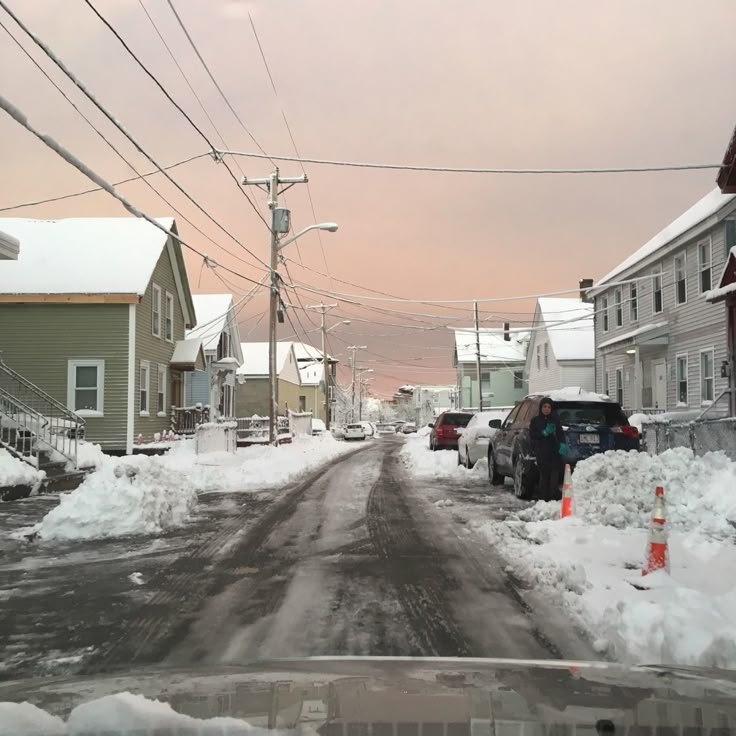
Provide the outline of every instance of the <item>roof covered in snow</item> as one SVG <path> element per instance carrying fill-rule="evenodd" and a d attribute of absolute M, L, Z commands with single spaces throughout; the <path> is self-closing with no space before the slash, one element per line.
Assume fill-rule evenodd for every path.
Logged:
<path fill-rule="evenodd" d="M 237 373 L 241 375 L 252 376 L 268 376 L 269 372 L 269 342 L 242 342 L 241 346 L 243 357 L 243 364 L 238 368 Z M 292 349 L 292 343 L 288 342 L 277 342 L 277 370 L 280 375 L 288 360 L 288 357 Z"/>
<path fill-rule="evenodd" d="M 571 360 L 593 360 L 595 352 L 594 322 L 593 317 L 594 305 L 577 299 L 563 298 L 538 298 L 538 305 L 541 321 L 546 327 L 546 331 L 555 357 L 558 361 Z"/>
<path fill-rule="evenodd" d="M 320 362 L 317 363 L 307 364 L 300 368 L 299 372 L 300 374 L 302 385 L 310 385 L 317 386 L 323 381 L 324 371 L 323 364 Z"/>
<path fill-rule="evenodd" d="M 548 392 L 543 392 L 533 395 L 546 396 L 556 402 L 561 401 L 608 402 L 612 400 L 607 395 L 590 392 L 580 387 L 566 387 Z"/>
<path fill-rule="evenodd" d="M 529 337 L 530 332 L 512 332 L 510 341 L 504 340 L 503 331 L 489 328 L 480 328 L 479 335 L 481 363 L 488 364 L 525 363 Z M 455 329 L 455 347 L 458 363 L 464 363 L 476 361 L 476 331 L 472 329 Z"/>
<path fill-rule="evenodd" d="M 54 220 L 42 220 L 11 218 L 0 218 L 0 230 L 19 240 L 22 244 L 17 260 L 4 263 L 0 273 L 0 293 L 9 294 L 128 294 L 143 295 L 168 239 L 166 234 L 145 220 L 133 217 L 115 218 L 73 218 Z M 174 223 L 173 218 L 158 218 L 157 222 L 170 231 Z"/>
<path fill-rule="evenodd" d="M 631 255 L 619 264 L 596 283 L 595 287 L 602 286 L 631 267 L 635 266 L 648 257 L 716 213 L 722 208 L 734 200 L 735 194 L 722 194 L 719 189 L 715 188 L 663 229 Z"/>
<path fill-rule="evenodd" d="M 725 263 L 716 288 L 706 292 L 703 295 L 706 300 L 712 302 L 721 300 L 730 295 L 736 293 L 736 247 L 732 247 L 730 251 Z"/>
<path fill-rule="evenodd" d="M 231 294 L 198 294 L 193 296 L 197 323 L 197 327 L 187 332 L 187 337 L 198 337 L 202 339 L 204 350 L 216 350 L 221 334 L 228 325 L 229 312 L 233 305 L 233 298 Z"/>
<path fill-rule="evenodd" d="M 308 344 L 300 342 L 292 342 L 294 349 L 296 358 L 298 362 L 322 360 L 322 353 L 320 349 Z M 329 362 L 333 362 L 335 360 L 328 353 L 327 357 Z"/>
<path fill-rule="evenodd" d="M 173 354 L 170 361 L 170 365 L 181 366 L 188 366 L 195 367 L 199 370 L 203 370 L 205 366 L 204 356 L 202 352 L 202 340 L 198 338 L 192 338 L 183 340 L 176 342 Z"/>

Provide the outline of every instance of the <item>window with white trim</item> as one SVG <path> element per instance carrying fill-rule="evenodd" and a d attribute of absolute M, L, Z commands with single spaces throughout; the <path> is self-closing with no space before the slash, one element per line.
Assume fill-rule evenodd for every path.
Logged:
<path fill-rule="evenodd" d="M 663 309 L 662 272 L 661 266 L 653 272 L 652 285 L 652 308 L 654 313 L 661 313 Z"/>
<path fill-rule="evenodd" d="M 630 318 L 631 322 L 638 322 L 638 293 L 637 282 L 632 282 L 629 286 L 629 296 Z"/>
<path fill-rule="evenodd" d="M 603 323 L 603 331 L 606 332 L 609 330 L 608 296 L 603 296 L 601 300 L 601 307 Z"/>
<path fill-rule="evenodd" d="M 540 370 L 541 368 L 541 346 L 537 345 L 536 348 L 536 357 L 537 369 Z"/>
<path fill-rule="evenodd" d="M 166 291 L 165 299 L 166 303 L 165 314 L 165 339 L 168 341 L 173 341 L 174 302 L 174 298 L 172 294 Z"/>
<path fill-rule="evenodd" d="M 675 291 L 675 301 L 678 305 L 687 303 L 687 285 L 686 262 L 686 255 L 684 252 L 674 257 L 674 263 L 673 263 Z"/>
<path fill-rule="evenodd" d="M 167 409 L 166 405 L 167 393 L 167 369 L 165 365 L 159 363 L 158 368 L 157 399 L 157 412 L 159 416 L 166 416 Z"/>
<path fill-rule="evenodd" d="M 676 356 L 676 364 L 677 400 L 678 404 L 682 404 L 687 405 L 688 401 L 688 358 L 687 354 Z"/>
<path fill-rule="evenodd" d="M 161 287 L 154 283 L 152 286 L 152 335 L 155 337 L 161 337 L 161 316 L 162 294 Z"/>
<path fill-rule="evenodd" d="M 700 351 L 700 374 L 701 396 L 701 402 L 712 402 L 714 399 L 714 349 Z"/>
<path fill-rule="evenodd" d="M 622 290 L 619 287 L 614 293 L 615 312 L 616 326 L 620 328 L 623 324 Z"/>
<path fill-rule="evenodd" d="M 700 283 L 700 292 L 709 291 L 712 287 L 712 244 L 710 239 L 699 243 L 698 248 Z"/>
<path fill-rule="evenodd" d="M 97 360 L 73 359 L 68 361 L 67 406 L 72 410 L 84 417 L 104 417 L 104 396 L 105 360 Z"/>
<path fill-rule="evenodd" d="M 140 361 L 139 382 L 139 410 L 141 415 L 147 416 L 149 412 L 150 382 L 150 365 L 148 361 Z"/>
<path fill-rule="evenodd" d="M 544 367 L 547 368 L 549 367 L 549 357 L 548 352 L 549 344 L 545 342 L 544 347 Z"/>
<path fill-rule="evenodd" d="M 617 368 L 615 374 L 616 372 L 616 400 L 622 407 L 623 405 L 624 394 L 623 389 L 623 368 Z"/>

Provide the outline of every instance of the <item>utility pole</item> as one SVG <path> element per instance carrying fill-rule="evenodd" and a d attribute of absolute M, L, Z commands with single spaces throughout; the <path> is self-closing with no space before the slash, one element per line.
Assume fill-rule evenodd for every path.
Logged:
<path fill-rule="evenodd" d="M 481 358 L 479 332 L 479 324 L 478 305 L 477 301 L 474 301 L 474 317 L 476 337 L 476 365 L 478 385 L 479 395 L 479 404 L 478 408 L 479 412 L 483 411 L 482 387 L 481 374 Z"/>
<path fill-rule="evenodd" d="M 330 431 L 330 417 L 329 394 L 331 373 L 326 350 L 326 338 L 327 332 L 325 318 L 327 311 L 338 306 L 337 304 L 324 304 L 320 303 L 319 305 L 305 306 L 305 309 L 315 309 L 320 311 L 321 315 L 321 347 L 323 368 L 324 372 L 325 394 L 324 400 L 325 422 L 326 429 Z"/>
<path fill-rule="evenodd" d="M 356 380 L 356 354 L 358 350 L 367 349 L 367 346 L 354 346 L 347 346 L 347 350 L 352 352 L 351 362 L 352 372 L 352 387 L 351 410 L 351 422 L 354 422 L 355 418 L 355 410 L 356 388 L 355 384 Z"/>
<path fill-rule="evenodd" d="M 306 175 L 288 178 L 281 178 L 277 167 L 269 177 L 260 179 L 243 178 L 242 185 L 256 185 L 268 193 L 268 206 L 271 212 L 270 239 L 270 273 L 271 279 L 269 310 L 269 374 L 270 396 L 269 429 L 269 442 L 273 445 L 277 445 L 278 387 L 277 362 L 277 322 L 280 299 L 278 267 L 279 235 L 288 233 L 290 229 L 289 211 L 278 208 L 278 195 L 295 184 L 308 182 Z M 279 186 L 283 184 L 289 185 L 279 192 Z"/>

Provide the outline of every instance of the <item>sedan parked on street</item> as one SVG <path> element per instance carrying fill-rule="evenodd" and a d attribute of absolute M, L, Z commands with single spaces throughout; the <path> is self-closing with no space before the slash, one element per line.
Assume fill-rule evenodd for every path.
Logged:
<path fill-rule="evenodd" d="M 434 423 L 429 425 L 431 429 L 429 440 L 429 448 L 434 451 L 442 449 L 458 449 L 458 441 L 463 432 L 473 415 L 471 412 L 455 411 L 451 410 L 444 412 L 436 419 Z"/>
<path fill-rule="evenodd" d="M 509 414 L 510 408 L 501 408 L 492 410 L 480 412 L 473 416 L 458 441 L 458 463 L 470 469 L 481 459 L 487 457 L 490 440 Z"/>
<path fill-rule="evenodd" d="M 344 438 L 346 441 L 353 440 L 365 440 L 366 436 L 364 428 L 361 423 L 355 423 L 346 425 Z"/>

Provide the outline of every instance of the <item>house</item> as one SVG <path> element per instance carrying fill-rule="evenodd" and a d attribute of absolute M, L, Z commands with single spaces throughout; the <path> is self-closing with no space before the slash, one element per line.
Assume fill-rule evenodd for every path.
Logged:
<path fill-rule="evenodd" d="M 246 382 L 236 394 L 236 414 L 238 418 L 270 415 L 269 348 L 269 342 L 245 342 L 240 344 L 244 363 L 237 369 L 238 379 Z M 299 411 L 302 392 L 300 369 L 292 342 L 278 342 L 277 347 L 278 404 L 278 414 L 283 417 L 290 411 Z"/>
<path fill-rule="evenodd" d="M 478 376 L 477 365 L 478 343 L 480 347 L 481 379 L 483 398 L 483 408 L 494 406 L 512 406 L 527 395 L 527 382 L 524 374 L 529 337 L 529 331 L 513 332 L 492 328 L 458 329 L 454 331 L 455 342 L 453 363 L 457 372 L 458 409 L 479 408 Z"/>
<path fill-rule="evenodd" d="M 707 301 L 734 243 L 734 221 L 736 214 L 736 196 L 714 189 L 597 282 L 591 293 L 595 306 L 596 390 L 617 399 L 626 410 L 652 412 L 679 409 L 699 410 L 712 405 L 729 383 L 718 368 L 728 359 L 726 334 L 727 326 L 726 313 Z"/>
<path fill-rule="evenodd" d="M 430 423 L 443 412 L 454 407 L 455 386 L 449 385 L 419 385 L 414 387 L 414 395 L 415 423 L 420 426 Z"/>
<path fill-rule="evenodd" d="M 183 402 L 183 377 L 186 372 L 205 369 L 200 340 L 185 341 L 185 331 L 195 326 L 195 311 L 179 242 L 144 220 L 133 218 L 78 218 L 54 220 L 0 219 L 0 230 L 23 243 L 18 259 L 0 267 L 0 346 L 4 362 L 61 407 L 84 420 L 86 438 L 111 453 L 131 452 L 135 437 L 149 439 L 170 427 L 170 408 Z M 177 234 L 176 225 L 172 218 L 158 219 L 159 224 Z"/>
<path fill-rule="evenodd" d="M 570 298 L 538 298 L 526 361 L 526 373 L 529 393 L 541 393 L 569 386 L 578 386 L 588 391 L 595 391 L 595 341 L 593 311 L 593 304 Z"/>
<path fill-rule="evenodd" d="M 235 398 L 237 390 L 236 371 L 243 361 L 240 338 L 233 296 L 229 294 L 193 294 L 193 300 L 198 326 L 187 332 L 187 339 L 201 339 L 207 369 L 203 372 L 191 372 L 186 375 L 184 400 L 187 407 L 192 407 L 198 404 L 210 407 L 209 418 L 228 417 L 235 417 Z"/>
<path fill-rule="evenodd" d="M 322 362 L 312 362 L 314 363 L 301 364 L 299 370 L 302 390 L 299 399 L 299 410 L 304 411 L 311 412 L 314 417 L 326 422 L 325 401 L 326 392 L 325 379 L 325 372 Z"/>

